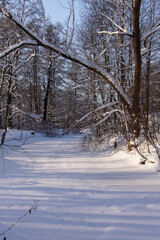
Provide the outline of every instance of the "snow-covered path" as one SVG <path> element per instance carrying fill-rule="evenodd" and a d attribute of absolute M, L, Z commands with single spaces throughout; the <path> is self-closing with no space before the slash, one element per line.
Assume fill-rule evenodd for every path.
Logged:
<path fill-rule="evenodd" d="M 16 150 L 6 147 L 3 151 L 5 157 L 4 161 L 5 165 L 0 160 L 0 169 L 5 168 L 0 173 L 0 234 L 12 224 L 29 209 L 34 202 L 34 200 L 38 200 L 38 209 L 25 217 L 14 227 L 6 234 L 7 240 L 79 240 L 160 240 L 160 173 L 155 172 L 152 168 L 147 168 L 138 164 L 137 156 L 122 151 L 115 154 L 106 152 L 100 153 L 88 153 L 80 151 L 79 144 L 80 138 L 72 135 L 60 138 L 47 138 L 34 136 L 24 147 Z M 1 235 L 0 240 L 4 238 Z"/>

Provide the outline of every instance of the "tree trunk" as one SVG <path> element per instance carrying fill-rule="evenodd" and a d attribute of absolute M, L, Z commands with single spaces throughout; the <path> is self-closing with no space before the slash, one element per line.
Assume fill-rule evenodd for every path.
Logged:
<path fill-rule="evenodd" d="M 51 62 L 48 69 L 48 73 L 47 86 L 45 90 L 44 102 L 43 111 L 43 121 L 46 121 L 47 119 L 47 114 L 48 104 L 49 94 L 51 82 L 51 72 L 52 64 Z"/>
<path fill-rule="evenodd" d="M 3 128 L 3 132 L 2 134 L 0 146 L 4 144 L 5 138 L 6 136 L 9 123 L 9 119 L 11 111 L 12 93 L 11 95 L 12 78 L 13 77 L 10 77 L 9 82 L 7 94 L 7 98 L 6 109 L 5 120 Z"/>
<path fill-rule="evenodd" d="M 150 89 L 150 85 L 149 87 L 150 79 L 150 51 L 149 54 L 147 56 L 147 67 L 146 71 L 145 84 L 145 96 L 144 115 L 145 115 L 144 118 L 144 122 L 145 120 L 144 125 L 145 132 L 146 136 L 148 133 L 148 126 L 149 110 L 149 105 Z"/>
<path fill-rule="evenodd" d="M 133 22 L 133 43 L 134 61 L 134 65 L 135 63 L 134 70 L 134 77 L 133 94 L 132 111 L 131 115 L 132 123 L 132 133 L 135 138 L 138 138 L 140 134 L 140 100 L 141 80 L 141 62 L 140 43 L 140 35 L 139 22 L 140 14 L 141 0 L 135 0 L 133 4 L 133 12 L 132 16 Z"/>

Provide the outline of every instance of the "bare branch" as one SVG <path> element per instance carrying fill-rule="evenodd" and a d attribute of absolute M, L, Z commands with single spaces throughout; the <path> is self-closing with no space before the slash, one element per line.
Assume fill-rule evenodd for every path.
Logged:
<path fill-rule="evenodd" d="M 159 28 L 160 30 L 160 19 L 157 23 L 150 32 L 149 32 L 144 36 L 142 37 L 141 42 L 145 41 L 148 37 L 155 33 Z"/>
<path fill-rule="evenodd" d="M 3 236 L 9 231 L 23 219 L 27 214 L 31 214 L 32 212 L 32 210 L 36 210 L 38 206 L 37 202 L 39 201 L 36 200 L 33 206 L 30 207 L 30 208 L 25 214 L 18 218 L 16 222 L 14 223 L 4 231 L 0 233 L 0 236 Z"/>
<path fill-rule="evenodd" d="M 66 38 L 66 50 L 67 50 L 69 49 L 73 39 L 74 33 L 75 17 L 74 4 L 74 0 L 72 0 L 72 1 L 71 5 L 69 2 L 70 8 L 70 12 L 67 23 Z M 70 26 L 70 22 L 72 21 L 72 29 Z M 69 35 L 70 30 L 69 32 L 70 29 L 71 28 L 71 32 Z"/>

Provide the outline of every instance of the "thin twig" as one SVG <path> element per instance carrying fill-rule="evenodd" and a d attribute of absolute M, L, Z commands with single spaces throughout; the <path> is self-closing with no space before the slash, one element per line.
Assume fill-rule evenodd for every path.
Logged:
<path fill-rule="evenodd" d="M 23 219 L 27 214 L 31 214 L 33 209 L 35 211 L 36 210 L 38 206 L 37 202 L 39 201 L 37 199 L 32 207 L 31 205 L 31 207 L 25 214 L 18 218 L 16 222 L 15 222 L 9 227 L 4 231 L 0 233 L 0 236 L 3 236 L 9 231 L 16 225 L 22 220 L 20 219 Z"/>

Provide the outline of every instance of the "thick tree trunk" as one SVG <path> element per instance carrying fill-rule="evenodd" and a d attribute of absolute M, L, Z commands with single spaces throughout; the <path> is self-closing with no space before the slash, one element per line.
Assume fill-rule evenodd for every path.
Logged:
<path fill-rule="evenodd" d="M 141 80 L 141 61 L 140 42 L 140 35 L 139 22 L 140 14 L 141 0 L 135 0 L 133 4 L 133 12 L 132 16 L 133 20 L 133 47 L 135 68 L 134 71 L 134 78 L 133 93 L 132 112 L 132 132 L 134 137 L 137 138 L 139 137 L 140 133 L 140 100 Z"/>

